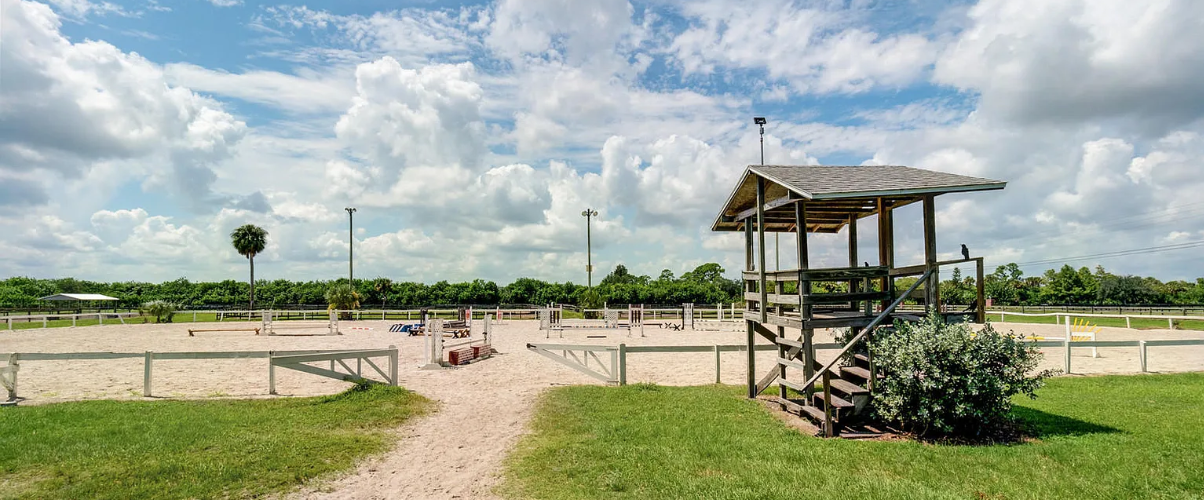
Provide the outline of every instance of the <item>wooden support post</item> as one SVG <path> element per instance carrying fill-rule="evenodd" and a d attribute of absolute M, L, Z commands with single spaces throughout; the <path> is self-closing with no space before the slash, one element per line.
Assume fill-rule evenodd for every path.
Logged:
<path fill-rule="evenodd" d="M 806 207 L 804 201 L 797 201 L 795 205 L 795 215 L 797 259 L 798 268 L 800 272 L 798 286 L 800 319 L 803 324 L 802 332 L 804 365 L 804 378 L 809 379 L 814 375 L 815 353 L 813 341 L 813 329 L 807 327 L 807 323 L 812 319 L 812 305 L 808 302 L 812 289 L 811 281 L 803 279 L 802 272 L 809 269 L 809 251 L 806 221 Z M 804 400 L 807 405 L 812 404 L 813 390 L 810 386 L 804 389 Z"/>
<path fill-rule="evenodd" d="M 619 385 L 623 386 L 627 384 L 626 367 L 626 360 L 627 352 L 625 343 L 620 343 L 618 349 L 618 365 Z"/>
<path fill-rule="evenodd" d="M 823 400 L 825 404 L 823 430 L 825 437 L 831 438 L 835 436 L 834 421 L 833 423 L 832 413 L 830 375 L 830 371 L 825 370 L 822 375 L 823 395 Z"/>
<path fill-rule="evenodd" d="M 1129 316 L 1125 316 L 1126 326 L 1126 328 L 1131 329 L 1131 319 Z"/>
<path fill-rule="evenodd" d="M 76 327 L 77 325 L 77 320 L 78 316 L 77 315 L 73 315 L 72 318 L 72 327 Z"/>
<path fill-rule="evenodd" d="M 755 339 L 756 335 L 755 328 L 755 322 L 750 319 L 746 319 L 747 335 L 746 344 L 747 376 L 748 398 L 756 398 L 758 394 L 756 374 L 755 351 Z"/>
<path fill-rule="evenodd" d="M 143 391 L 144 397 L 151 397 L 152 393 L 152 377 L 153 355 L 153 351 L 146 351 L 144 361 L 144 389 Z"/>
<path fill-rule="evenodd" d="M 765 180 L 758 176 L 757 181 L 757 211 L 758 261 L 758 277 L 760 293 L 759 298 L 760 322 L 764 324 L 767 320 L 768 306 L 768 291 L 766 279 L 765 216 L 764 212 L 765 194 Z"/>
<path fill-rule="evenodd" d="M 975 322 L 980 324 L 985 323 L 986 319 L 985 289 L 984 274 L 984 264 L 982 256 L 975 259 L 977 272 L 976 281 L 976 300 L 977 305 Z"/>
<path fill-rule="evenodd" d="M 276 386 L 276 382 L 274 358 L 274 351 L 269 351 L 268 355 L 269 367 L 269 394 L 273 395 L 277 395 Z"/>
<path fill-rule="evenodd" d="M 848 224 L 848 244 L 849 268 L 856 268 L 860 266 L 858 254 L 858 239 L 857 218 L 857 214 L 850 214 Z M 859 280 L 850 280 L 848 284 L 848 293 L 856 293 L 858 289 Z M 858 304 L 854 302 L 850 304 L 851 310 L 859 310 Z"/>
<path fill-rule="evenodd" d="M 715 361 L 715 371 L 716 375 L 715 380 L 715 384 L 721 384 L 721 352 L 720 347 L 717 343 L 714 347 Z"/>
<path fill-rule="evenodd" d="M 893 230 L 892 211 L 885 198 L 878 198 L 878 237 L 879 265 L 884 266 L 890 269 L 894 267 L 893 254 Z M 880 290 L 893 292 L 893 280 L 889 275 L 880 281 Z M 892 293 L 882 300 L 880 307 L 885 309 L 894 298 Z"/>
<path fill-rule="evenodd" d="M 779 343 L 777 345 L 777 354 L 779 359 L 789 359 L 788 347 L 783 344 Z M 778 361 L 778 376 L 780 380 L 786 380 L 787 375 L 786 370 L 786 365 Z M 779 397 L 783 399 L 787 399 L 788 395 L 786 386 L 782 384 L 779 384 Z M 777 329 L 777 337 L 781 338 L 785 337 L 784 328 L 779 326 Z"/>
<path fill-rule="evenodd" d="M 937 263 L 937 247 L 935 225 L 935 195 L 930 194 L 923 197 L 923 215 L 925 258 L 925 270 L 932 272 L 925 286 L 926 312 L 930 313 L 935 312 L 940 313 L 939 275 Z"/>

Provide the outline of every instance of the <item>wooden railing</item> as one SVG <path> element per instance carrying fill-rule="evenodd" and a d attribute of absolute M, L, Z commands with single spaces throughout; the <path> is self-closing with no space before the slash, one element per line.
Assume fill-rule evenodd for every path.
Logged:
<path fill-rule="evenodd" d="M 929 270 L 915 283 L 888 306 L 868 325 L 849 341 L 839 353 L 821 369 L 800 386 L 805 387 L 813 387 L 816 382 L 822 379 L 825 398 L 830 394 L 830 381 L 827 373 L 857 344 L 868 337 L 904 300 L 911 293 L 922 283 L 926 282 L 934 270 Z M 825 412 L 825 433 L 830 435 L 833 429 L 830 412 Z M 869 382 L 871 391 L 872 386 L 876 381 L 872 379 L 876 376 L 871 363 L 871 373 Z M 831 403 L 825 401 L 829 408 Z"/>

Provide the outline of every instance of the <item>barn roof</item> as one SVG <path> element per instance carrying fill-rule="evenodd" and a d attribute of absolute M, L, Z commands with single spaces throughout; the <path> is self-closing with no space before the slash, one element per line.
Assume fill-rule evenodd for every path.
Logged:
<path fill-rule="evenodd" d="M 793 204 L 794 200 L 806 200 L 808 232 L 838 232 L 852 217 L 861 218 L 877 213 L 877 201 L 881 199 L 894 208 L 922 200 L 924 196 L 956 192 L 981 191 L 1003 189 L 1007 183 L 995 180 L 901 166 L 789 166 L 749 165 L 712 226 L 714 231 L 736 231 L 742 229 L 744 219 L 756 214 L 756 179 L 760 177 L 766 179 L 767 231 L 794 232 Z"/>

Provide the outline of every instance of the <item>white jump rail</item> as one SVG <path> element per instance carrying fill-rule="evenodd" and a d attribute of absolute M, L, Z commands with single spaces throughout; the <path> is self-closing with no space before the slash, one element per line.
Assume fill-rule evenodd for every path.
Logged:
<path fill-rule="evenodd" d="M 105 360 L 139 358 L 144 359 L 144 379 L 143 396 L 152 397 L 153 368 L 155 360 L 269 359 L 269 394 L 276 394 L 275 381 L 275 367 L 281 367 L 347 381 L 363 380 L 370 383 L 382 383 L 362 376 L 362 364 L 366 363 L 378 373 L 387 385 L 398 385 L 397 371 L 398 349 L 391 344 L 387 349 L 359 350 L 304 350 L 270 351 L 140 352 L 79 352 L 57 353 L 11 353 L 0 355 L 0 359 L 7 359 L 7 365 L 0 368 L 0 383 L 8 394 L 8 404 L 14 404 L 18 401 L 17 388 L 17 375 L 22 362 L 50 361 Z M 384 357 L 388 359 L 388 374 L 370 359 Z M 302 364 L 329 360 L 331 369 L 327 370 Z M 356 369 L 352 370 L 345 362 L 350 359 L 357 360 Z M 346 369 L 348 373 L 341 373 L 336 370 L 336 363 Z"/>

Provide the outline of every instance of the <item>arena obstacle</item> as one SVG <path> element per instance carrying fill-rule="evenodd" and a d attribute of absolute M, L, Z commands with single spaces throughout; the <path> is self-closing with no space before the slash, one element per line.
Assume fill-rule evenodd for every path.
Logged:
<path fill-rule="evenodd" d="M 188 329 L 188 333 L 190 337 L 196 336 L 193 333 L 204 332 L 238 332 L 251 331 L 255 332 L 255 335 L 259 335 L 261 330 L 260 328 L 211 328 L 207 329 Z"/>
<path fill-rule="evenodd" d="M 290 321 L 279 323 L 274 320 L 272 311 L 264 311 L 262 314 L 262 330 L 269 336 L 282 335 L 306 336 L 319 335 L 341 335 L 339 328 L 338 312 L 329 312 L 329 319 L 325 322 L 301 321 Z M 295 329 L 319 329 L 324 327 L 328 332 L 325 334 L 277 334 L 276 330 Z"/>
<path fill-rule="evenodd" d="M 627 322 L 620 321 L 620 310 L 604 309 L 602 324 L 600 325 L 594 320 L 584 320 L 588 322 L 572 323 L 564 323 L 562 306 L 550 306 L 539 311 L 540 329 L 544 331 L 546 338 L 550 338 L 551 332 L 556 331 L 561 339 L 565 330 L 574 331 L 609 331 L 626 330 L 629 337 L 637 328 L 641 337 L 644 337 L 644 311 L 642 307 L 634 306 L 629 306 L 627 312 Z"/>
<path fill-rule="evenodd" d="M 468 337 L 454 338 L 450 341 L 447 340 L 444 329 L 445 320 L 434 318 L 426 321 L 424 340 L 424 363 L 418 368 L 423 369 L 438 369 L 450 366 L 462 365 L 490 357 L 495 353 L 491 345 L 492 323 L 491 315 L 486 315 L 483 322 L 483 330 L 481 338 L 472 338 L 470 330 Z M 444 351 L 448 354 L 446 362 L 444 358 Z"/>

